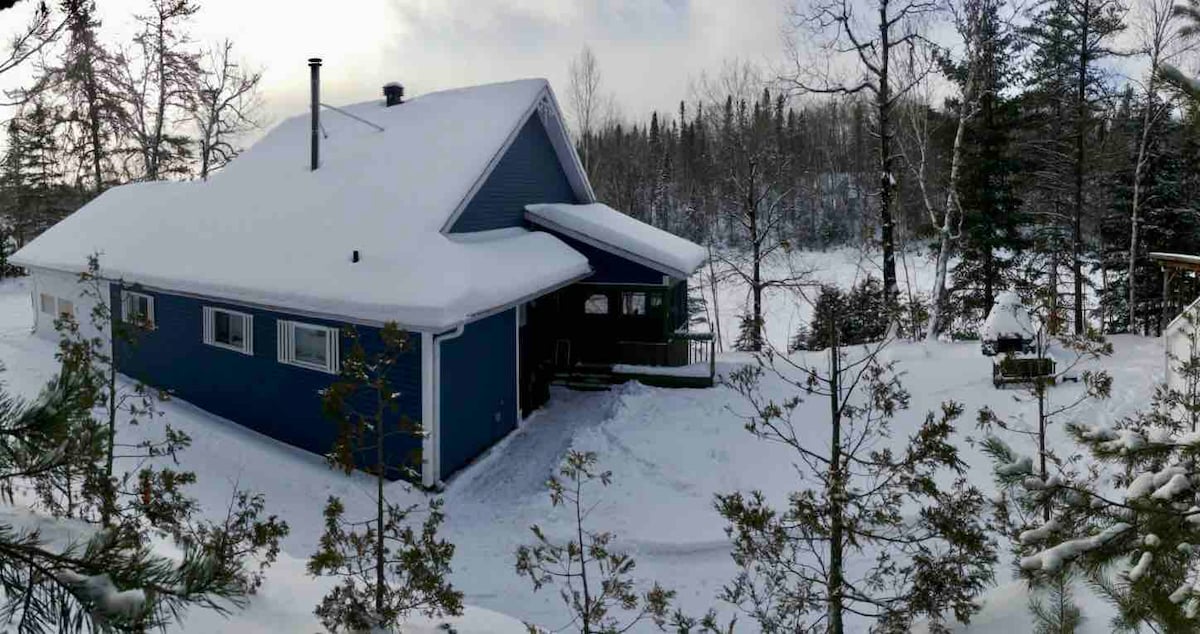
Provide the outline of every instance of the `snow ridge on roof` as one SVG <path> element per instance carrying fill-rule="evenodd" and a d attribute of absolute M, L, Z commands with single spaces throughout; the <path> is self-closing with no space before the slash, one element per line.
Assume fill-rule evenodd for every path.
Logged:
<path fill-rule="evenodd" d="M 322 112 L 321 166 L 309 171 L 309 116 L 288 118 L 208 182 L 139 183 L 111 189 L 19 251 L 11 260 L 21 265 L 79 272 L 90 254 L 99 252 L 105 275 L 135 283 L 287 309 L 380 322 L 395 320 L 407 327 L 432 329 L 451 326 L 478 314 L 589 273 L 587 259 L 547 233 L 518 232 L 469 243 L 450 239 L 439 231 L 550 88 L 544 79 L 530 79 L 431 93 L 389 108 L 379 100 L 348 106 L 344 110 L 383 127 L 382 132 L 333 110 Z M 353 250 L 360 251 L 362 262 L 349 261 Z"/>
<path fill-rule="evenodd" d="M 686 278 L 696 271 L 708 258 L 704 248 L 687 240 L 637 220 L 602 203 L 577 205 L 556 203 L 526 205 L 526 217 L 534 223 L 592 241 L 598 241 L 648 261 L 655 268 L 677 277 Z"/>

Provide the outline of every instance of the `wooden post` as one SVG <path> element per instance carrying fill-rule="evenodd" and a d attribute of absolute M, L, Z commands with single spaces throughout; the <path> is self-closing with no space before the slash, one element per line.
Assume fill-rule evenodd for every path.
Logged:
<path fill-rule="evenodd" d="M 1173 276 L 1173 269 L 1163 264 L 1163 281 L 1161 307 L 1161 312 L 1158 331 L 1158 336 L 1162 336 L 1163 332 L 1167 325 L 1171 316 L 1172 311 L 1170 305 L 1170 283 Z"/>

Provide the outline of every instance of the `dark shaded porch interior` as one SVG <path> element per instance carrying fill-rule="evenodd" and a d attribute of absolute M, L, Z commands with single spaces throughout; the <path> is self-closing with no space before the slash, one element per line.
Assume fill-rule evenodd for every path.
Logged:
<path fill-rule="evenodd" d="M 523 307 L 520 325 L 522 404 L 523 414 L 536 409 L 548 398 L 548 386 L 555 378 L 574 373 L 590 373 L 596 375 L 614 375 L 613 368 L 620 365 L 639 366 L 679 367 L 711 359 L 710 337 L 688 333 L 687 280 L 671 280 L 667 285 L 578 283 L 532 301 Z"/>

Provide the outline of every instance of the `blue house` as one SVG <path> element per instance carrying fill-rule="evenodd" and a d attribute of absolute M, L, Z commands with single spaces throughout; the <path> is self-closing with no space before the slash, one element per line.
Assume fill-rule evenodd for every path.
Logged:
<path fill-rule="evenodd" d="M 410 333 L 411 348 L 393 380 L 400 387 L 403 413 L 423 424 L 425 439 L 396 440 L 391 456 L 419 461 L 423 485 L 434 487 L 511 431 L 547 398 L 549 382 L 582 373 L 654 377 L 672 365 L 696 376 L 695 336 L 687 333 L 687 278 L 705 261 L 704 249 L 597 203 L 547 81 L 531 79 L 437 92 L 406 100 L 396 84 L 385 88 L 385 99 L 288 118 L 208 182 L 146 182 L 113 188 L 27 245 L 10 259 L 31 272 L 37 334 L 55 338 L 52 323 L 56 314 L 69 312 L 85 323 L 89 308 L 75 281 L 90 254 L 98 253 L 118 319 L 138 316 L 151 324 L 133 345 L 117 345 L 114 352 L 120 372 L 231 421 L 319 455 L 330 449 L 336 427 L 322 416 L 318 392 L 336 379 L 347 344 L 342 329 L 353 326 L 367 347 L 378 344 L 380 327 L 393 321 Z"/>

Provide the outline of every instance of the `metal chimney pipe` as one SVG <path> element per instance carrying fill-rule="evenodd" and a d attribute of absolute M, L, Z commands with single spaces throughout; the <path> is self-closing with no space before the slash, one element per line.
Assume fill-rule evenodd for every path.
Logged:
<path fill-rule="evenodd" d="M 322 62 L 321 58 L 310 58 L 308 62 L 310 69 L 311 97 L 311 170 L 314 171 L 318 169 L 319 161 L 319 125 L 320 91 L 320 67 Z"/>

